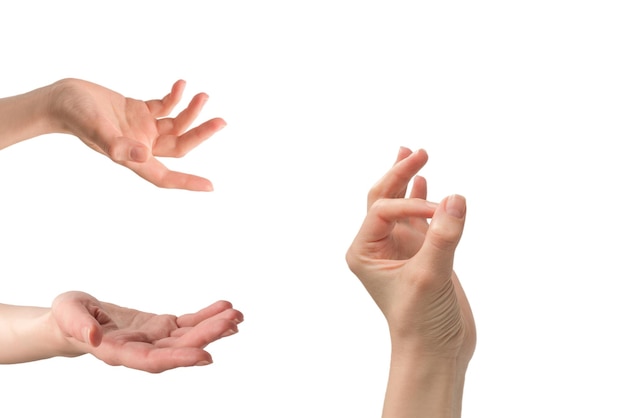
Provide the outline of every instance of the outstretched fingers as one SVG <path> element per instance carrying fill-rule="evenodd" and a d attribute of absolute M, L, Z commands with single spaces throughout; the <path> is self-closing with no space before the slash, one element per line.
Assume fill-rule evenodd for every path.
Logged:
<path fill-rule="evenodd" d="M 234 310 L 232 305 L 229 301 L 218 301 L 205 308 L 193 313 L 182 315 L 178 317 L 176 322 L 179 327 L 192 327 L 207 319 L 215 316 L 227 311 Z M 236 310 L 236 317 L 241 323 L 243 320 L 243 314 Z"/>
<path fill-rule="evenodd" d="M 174 118 L 165 118 L 157 120 L 157 129 L 159 133 L 166 133 L 175 135 L 179 135 L 185 132 L 197 117 L 208 100 L 208 95 L 204 93 L 200 93 L 193 97 L 189 105 Z"/>
<path fill-rule="evenodd" d="M 178 328 L 172 331 L 168 337 L 161 339 L 154 344 L 158 347 L 187 347 L 204 348 L 209 344 L 224 337 L 232 335 L 238 332 L 238 324 L 244 321 L 243 315 L 240 311 L 233 309 L 231 304 L 226 301 L 219 301 L 210 306 L 192 314 L 181 315 L 176 321 Z"/>
<path fill-rule="evenodd" d="M 183 156 L 226 126 L 226 122 L 221 118 L 214 118 L 203 123 L 181 135 L 173 133 L 164 133 L 159 136 L 152 149 L 153 155 L 159 157 L 174 157 L 178 158 Z"/>

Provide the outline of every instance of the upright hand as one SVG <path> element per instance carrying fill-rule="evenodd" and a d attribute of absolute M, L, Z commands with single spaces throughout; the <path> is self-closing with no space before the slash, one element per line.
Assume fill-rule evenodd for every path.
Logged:
<path fill-rule="evenodd" d="M 79 355 L 88 352 L 110 365 L 120 365 L 153 373 L 159 373 L 173 368 L 211 364 L 212 358 L 204 349 L 207 345 L 223 337 L 231 335 L 238 331 L 237 325 L 243 321 L 243 315 L 232 307 L 228 301 L 219 301 L 197 312 L 180 316 L 151 314 L 103 302 L 83 292 L 68 292 L 58 296 L 53 303 L 50 317 L 53 324 L 67 341 L 68 351 L 65 355 Z"/>
<path fill-rule="evenodd" d="M 445 198 L 439 205 L 426 201 L 426 181 L 416 173 L 426 164 L 427 154 L 421 150 L 414 152 L 401 147 L 396 163 L 371 190 L 368 196 L 368 211 L 361 228 L 346 255 L 348 265 L 361 281 L 387 319 L 391 338 L 391 364 L 383 412 L 383 418 L 427 417 L 431 418 L 460 417 L 465 373 L 475 348 L 476 336 L 474 321 L 468 301 L 453 269 L 454 254 L 463 230 L 465 218 L 465 198 L 456 195 Z M 413 184 L 407 198 L 407 191 L 412 178 Z"/>
<path fill-rule="evenodd" d="M 388 321 L 393 345 L 408 343 L 423 355 L 430 355 L 457 358 L 468 362 L 473 353 L 475 345 L 475 325 L 468 301 L 453 269 L 454 252 L 462 234 L 465 217 L 465 199 L 460 196 L 450 196 L 438 204 L 426 201 L 427 194 L 425 178 L 415 175 L 427 163 L 427 154 L 422 150 L 413 152 L 401 147 L 396 163 L 371 190 L 368 196 L 368 212 L 361 228 L 346 255 L 348 265 L 359 278 L 382 311 Z M 407 198 L 407 191 L 412 178 L 413 184 Z"/>

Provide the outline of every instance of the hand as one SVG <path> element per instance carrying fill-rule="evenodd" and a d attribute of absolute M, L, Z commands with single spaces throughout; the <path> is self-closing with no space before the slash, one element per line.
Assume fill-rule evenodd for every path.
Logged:
<path fill-rule="evenodd" d="M 461 237 L 465 218 L 465 199 L 460 196 L 450 196 L 438 204 L 426 201 L 427 191 L 425 178 L 415 175 L 427 162 L 427 154 L 422 150 L 413 152 L 401 147 L 396 163 L 371 190 L 368 196 L 368 212 L 361 228 L 345 256 L 349 266 L 359 278 L 387 319 L 393 346 L 409 345 L 413 351 L 425 356 L 433 356 L 457 359 L 467 363 L 473 354 L 476 341 L 475 325 L 468 301 L 453 269 L 454 252 Z M 413 184 L 409 196 L 405 198 L 409 183 L 413 177 Z"/>
<path fill-rule="evenodd" d="M 166 117 L 180 101 L 186 83 L 180 79 L 173 86 L 171 92 L 162 99 L 143 101 L 127 98 L 115 92 L 93 83 L 75 79 L 64 79 L 50 86 L 50 111 L 57 126 L 56 131 L 75 135 L 92 148 L 133 171 L 146 180 L 159 187 L 183 189 L 198 191 L 213 191 L 212 183 L 205 178 L 169 170 L 154 157 L 181 157 L 225 126 L 225 121 L 220 118 L 211 119 L 190 130 L 187 130 L 196 118 L 208 99 L 207 94 L 199 93 L 193 98 L 187 108 L 175 117 Z"/>
<path fill-rule="evenodd" d="M 217 302 L 195 313 L 177 317 L 173 315 L 157 315 L 102 302 L 83 292 L 68 292 L 58 296 L 52 304 L 51 319 L 68 343 L 75 355 L 89 353 L 110 365 L 120 365 L 157 374 L 172 368 L 211 364 L 212 358 L 204 349 L 207 345 L 221 338 L 238 332 L 237 324 L 243 322 L 243 315 L 228 302 L 224 301 Z"/>

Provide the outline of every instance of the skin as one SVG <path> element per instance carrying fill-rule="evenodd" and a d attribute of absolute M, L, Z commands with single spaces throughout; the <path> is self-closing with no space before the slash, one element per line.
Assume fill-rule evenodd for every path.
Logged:
<path fill-rule="evenodd" d="M 195 94 L 186 108 L 175 117 L 167 117 L 181 99 L 185 84 L 182 80 L 177 81 L 165 98 L 145 101 L 128 98 L 96 84 L 76 79 L 65 79 L 21 95 L 0 99 L 0 149 L 43 134 L 62 133 L 74 135 L 91 148 L 124 166 L 158 187 L 210 192 L 214 188 L 209 180 L 194 175 L 168 170 L 157 157 L 182 157 L 226 125 L 221 118 L 210 119 L 188 130 L 209 97 L 204 93 Z M 148 313 L 103 302 L 86 293 L 73 291 L 56 296 L 50 307 L 35 307 L 0 304 L 0 363 L 19 363 L 59 356 L 71 357 L 90 354 L 106 363 L 156 373 L 179 367 L 208 365 L 213 361 L 205 348 L 209 344 L 237 332 L 244 316 L 227 301 L 219 301 L 196 312 L 180 316 Z"/>
<path fill-rule="evenodd" d="M 401 147 L 395 164 L 370 190 L 367 201 L 367 214 L 361 228 L 346 254 L 346 260 L 350 268 L 361 281 L 387 320 L 391 339 L 392 351 L 388 384 L 383 410 L 383 418 L 421 417 L 460 417 L 465 374 L 476 345 L 476 330 L 469 302 L 453 269 L 454 254 L 464 227 L 466 208 L 465 198 L 458 195 L 449 196 L 439 203 L 427 202 L 427 181 L 416 173 L 426 164 L 428 157 L 424 150 L 412 151 Z"/>
<path fill-rule="evenodd" d="M 4 347 L 0 352 L 0 363 L 6 364 L 33 361 L 57 356 L 74 357 L 88 353 L 110 365 L 126 367 L 156 373 L 179 367 L 211 365 L 213 359 L 204 348 L 211 343 L 238 332 L 238 324 L 243 321 L 243 315 L 227 301 L 219 301 L 197 312 L 178 316 L 167 314 L 153 314 L 102 302 L 85 292 L 71 291 L 62 294 L 55 298 L 50 308 L 0 305 L 0 346 Z"/>
<path fill-rule="evenodd" d="M 87 81 L 75 79 L 64 79 L 52 84 L 21 95 L 0 99 L 0 149 L 30 138 L 51 133 L 62 133 L 74 135 L 91 148 L 133 171 L 146 180 L 159 187 L 203 191 L 213 191 L 213 184 L 207 179 L 194 175 L 169 170 L 157 157 L 181 158 L 225 126 L 226 122 L 220 118 L 214 118 L 201 123 L 192 129 L 188 129 L 198 116 L 209 96 L 204 93 L 196 94 L 185 109 L 174 117 L 167 117 L 180 101 L 185 87 L 185 80 L 175 82 L 170 92 L 161 99 L 143 101 L 125 97 L 111 90 Z"/>

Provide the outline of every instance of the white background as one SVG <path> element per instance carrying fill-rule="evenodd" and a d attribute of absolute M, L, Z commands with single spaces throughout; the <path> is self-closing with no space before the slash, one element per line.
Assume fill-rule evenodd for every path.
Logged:
<path fill-rule="evenodd" d="M 0 300 L 5 303 L 47 306 L 58 293 L 77 288 L 105 300 L 151 312 L 183 314 L 225 298 L 247 315 L 238 334 L 208 347 L 216 362 L 209 367 L 176 370 L 157 375 L 107 366 L 88 356 L 0 367 L 0 416 L 63 416 L 379 417 L 386 381 L 389 347 L 383 317 L 345 265 L 343 255 L 363 217 L 366 191 L 390 166 L 400 145 L 428 150 L 431 159 L 425 169 L 432 201 L 457 192 L 468 197 L 468 219 L 456 266 L 475 312 L 480 342 L 467 376 L 463 417 L 624 417 L 624 305 L 623 301 L 624 169 L 622 146 L 626 131 L 626 11 L 621 1 L 475 1 L 471 2 L 223 1 L 80 2 L 15 1 L 0 7 L 1 72 L 0 98 L 21 93 L 66 77 L 84 78 L 138 99 L 161 98 L 179 77 L 188 81 L 184 105 L 200 90 L 211 96 L 200 120 L 222 116 L 230 125 L 182 160 L 164 161 L 170 167 L 211 178 L 217 191 L 210 194 L 158 189 L 69 136 L 47 135 L 0 151 Z"/>

